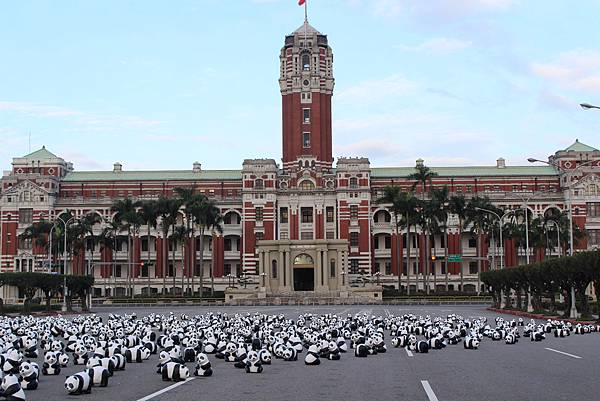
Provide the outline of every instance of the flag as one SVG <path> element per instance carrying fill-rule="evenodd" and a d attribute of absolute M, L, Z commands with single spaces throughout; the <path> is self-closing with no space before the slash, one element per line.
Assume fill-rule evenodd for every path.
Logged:
<path fill-rule="evenodd" d="M 298 0 L 298 5 L 301 6 L 305 4 L 306 0 Z"/>

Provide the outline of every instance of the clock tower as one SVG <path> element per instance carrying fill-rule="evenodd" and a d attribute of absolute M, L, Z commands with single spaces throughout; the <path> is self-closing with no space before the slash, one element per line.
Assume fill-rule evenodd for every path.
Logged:
<path fill-rule="evenodd" d="M 320 33 L 305 20 L 304 24 L 285 38 L 285 43 L 280 55 L 280 89 L 282 96 L 282 119 L 283 167 L 287 170 L 294 170 L 300 163 L 299 158 L 313 157 L 317 168 L 330 168 L 332 164 L 332 124 L 331 101 L 334 86 L 333 69 L 333 54 L 326 35 Z"/>

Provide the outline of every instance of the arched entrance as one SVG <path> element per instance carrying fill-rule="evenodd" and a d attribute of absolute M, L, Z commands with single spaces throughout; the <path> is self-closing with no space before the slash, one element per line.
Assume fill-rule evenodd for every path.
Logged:
<path fill-rule="evenodd" d="M 314 291 L 314 260 L 310 255 L 306 254 L 300 254 L 294 258 L 293 265 L 293 277 L 294 291 Z"/>

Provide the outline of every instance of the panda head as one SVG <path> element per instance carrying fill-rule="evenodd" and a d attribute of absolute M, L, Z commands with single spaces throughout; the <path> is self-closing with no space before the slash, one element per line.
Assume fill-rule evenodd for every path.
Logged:
<path fill-rule="evenodd" d="M 78 344 L 75 348 L 74 350 L 74 354 L 80 356 L 82 356 L 86 354 L 87 352 L 87 350 L 85 346 L 81 344 Z"/>
<path fill-rule="evenodd" d="M 80 380 L 78 376 L 72 375 L 73 376 L 68 376 L 66 380 L 65 381 L 64 386 L 68 393 L 72 393 L 76 391 L 77 391 L 79 384 Z"/>
<path fill-rule="evenodd" d="M 199 353 L 197 356 L 197 361 L 199 365 L 203 365 L 209 362 L 207 355 L 204 353 Z"/>
<path fill-rule="evenodd" d="M 19 368 L 19 374 L 23 377 L 29 376 L 30 374 L 34 372 L 34 369 L 32 365 L 28 362 L 22 362 Z"/>
<path fill-rule="evenodd" d="M 292 359 L 293 357 L 293 349 L 290 347 L 288 347 L 284 349 L 282 355 L 283 359 L 288 360 Z M 248 357 L 249 361 L 250 359 L 250 354 Z"/>
<path fill-rule="evenodd" d="M 308 352 L 312 353 L 316 353 L 315 354 L 319 352 L 319 350 L 317 346 L 318 345 L 313 344 L 309 346 Z"/>
<path fill-rule="evenodd" d="M 57 361 L 57 356 L 54 352 L 50 351 L 49 351 L 44 354 L 44 362 L 48 364 L 48 365 L 52 365 L 56 363 Z"/>
<path fill-rule="evenodd" d="M 170 361 L 171 360 L 171 356 L 168 352 L 164 351 L 161 351 L 159 355 L 159 363 L 164 364 Z"/>

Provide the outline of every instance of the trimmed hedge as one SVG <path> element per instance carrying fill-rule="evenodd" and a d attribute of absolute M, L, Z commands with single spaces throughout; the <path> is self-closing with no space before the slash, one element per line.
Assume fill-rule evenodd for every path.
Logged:
<path fill-rule="evenodd" d="M 532 264 L 481 273 L 481 280 L 490 288 L 496 307 L 500 306 L 501 293 L 507 294 L 514 290 L 517 297 L 517 307 L 520 308 L 523 297 L 530 293 L 534 309 L 542 309 L 542 297 L 548 297 L 550 301 L 549 312 L 556 312 L 556 294 L 562 294 L 565 298 L 565 313 L 569 312 L 571 300 L 569 294 L 573 287 L 576 292 L 578 310 L 584 316 L 589 315 L 590 309 L 588 300 L 584 290 L 593 282 L 596 297 L 600 299 L 600 250 L 577 253 L 571 256 L 550 259 Z"/>

